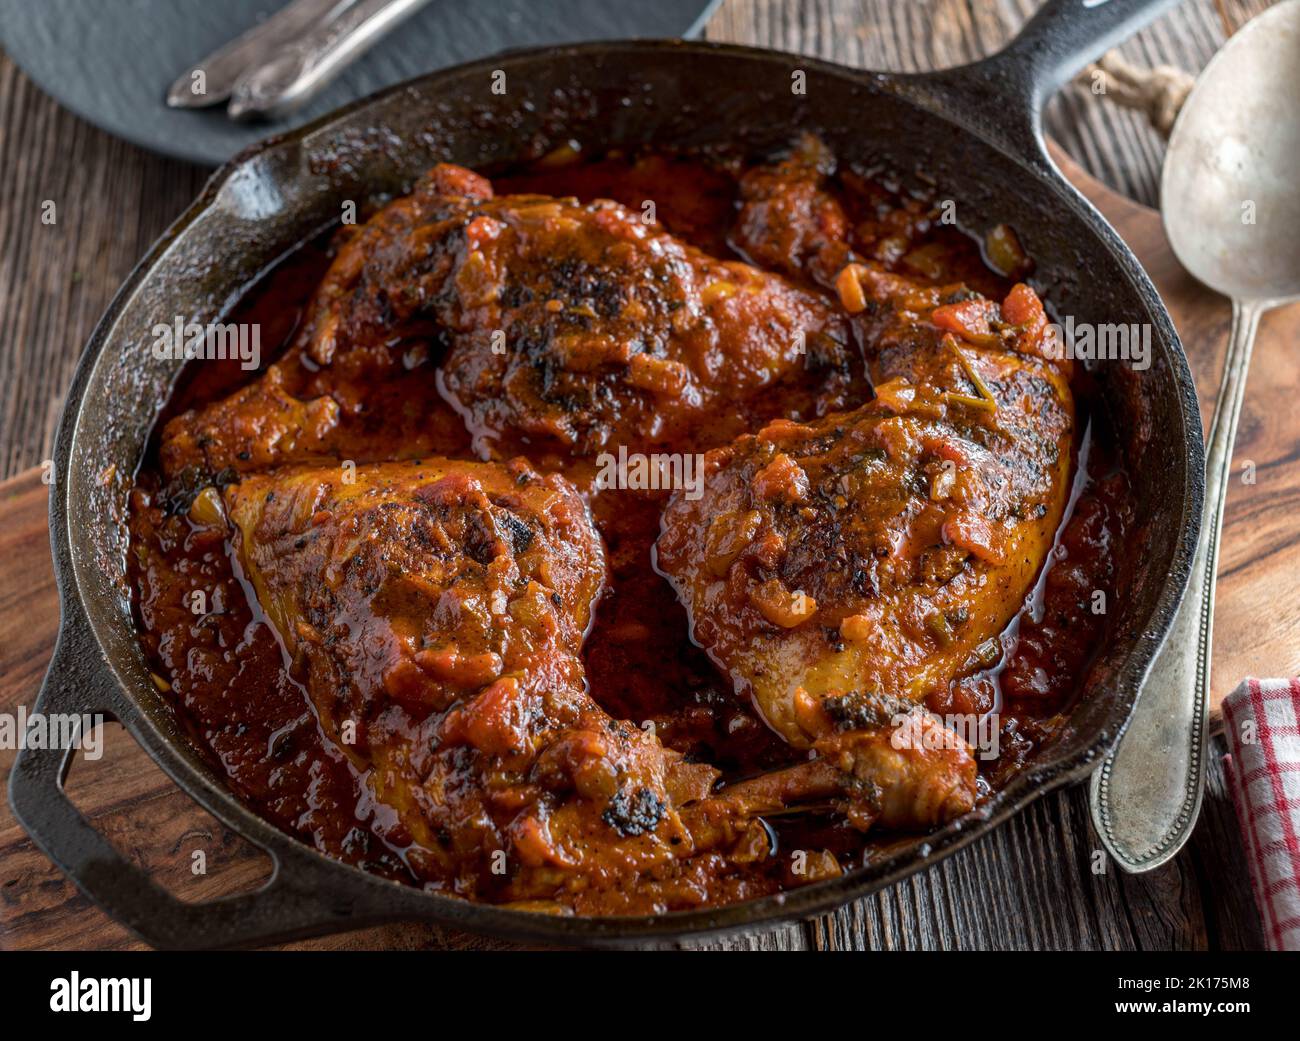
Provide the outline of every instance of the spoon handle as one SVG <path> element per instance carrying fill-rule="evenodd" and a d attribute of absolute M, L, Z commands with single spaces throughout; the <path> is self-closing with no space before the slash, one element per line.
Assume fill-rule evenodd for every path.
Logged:
<path fill-rule="evenodd" d="M 1178 853 L 1193 829 L 1202 800 L 1208 721 L 1210 668 L 1214 598 L 1222 517 L 1231 470 L 1232 452 L 1245 389 L 1252 347 L 1263 306 L 1255 301 L 1234 301 L 1232 330 L 1206 451 L 1206 484 L 1202 522 L 1188 588 L 1164 644 L 1145 681 L 1131 720 L 1119 743 L 1091 778 L 1092 819 L 1105 847 L 1127 872 L 1143 872 L 1162 865 Z"/>

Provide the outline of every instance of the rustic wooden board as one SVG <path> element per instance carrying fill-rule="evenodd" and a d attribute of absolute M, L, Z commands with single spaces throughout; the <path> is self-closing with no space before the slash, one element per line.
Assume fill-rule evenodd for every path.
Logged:
<path fill-rule="evenodd" d="M 1267 316 L 1261 327 L 1238 443 L 1237 462 L 1254 461 L 1257 483 L 1234 482 L 1230 495 L 1216 618 L 1214 685 L 1216 700 L 1244 674 L 1280 675 L 1300 672 L 1300 603 L 1291 578 L 1300 566 L 1300 418 L 1290 406 L 1300 386 L 1290 353 L 1300 331 L 1300 308 Z M 253 888 L 267 871 L 264 857 L 187 800 L 118 727 L 113 727 L 103 760 L 74 766 L 69 788 L 77 804 L 131 857 L 184 899 L 201 900 Z M 53 645 L 59 611 L 47 544 L 46 493 L 39 470 L 30 470 L 0 486 L 0 712 L 33 702 Z M 953 863 L 966 863 L 977 876 L 997 876 L 1012 844 L 1049 842 L 1052 815 L 1082 813 L 1078 790 L 1039 804 L 1011 827 L 901 887 L 805 926 L 792 926 L 717 945 L 791 948 L 896 944 L 907 929 L 905 891 L 938 903 L 934 888 L 970 885 Z M 0 806 L 0 947 L 134 947 L 132 938 L 78 894 L 20 830 L 6 804 Z M 1220 371 L 1229 318 L 1228 303 L 1191 282 L 1170 255 L 1156 214 L 1108 190 L 1058 153 L 1062 167 L 1112 221 L 1143 260 L 1163 294 L 1186 343 L 1207 415 Z M 405 925 L 366 930 L 294 945 L 300 947 L 493 947 L 497 944 L 425 926 Z M 1100 884 L 1086 875 L 1087 849 L 1054 850 L 1048 855 L 1072 867 L 1050 883 L 1033 871 L 1021 879 L 1027 904 L 1050 907 L 1064 890 L 1077 896 Z M 964 919 L 947 923 L 928 941 L 945 947 L 992 941 L 1006 924 L 979 912 L 975 895 L 957 902 Z M 1016 932 L 1010 945 L 1069 946 L 1070 937 L 1030 927 Z M 208 874 L 192 875 L 191 854 L 200 849 L 208 860 Z M 1091 894 L 1095 900 L 1135 901 L 1112 887 Z M 0 751 L 0 776 L 6 775 L 15 753 Z M 1195 943 L 1194 936 L 1163 937 L 1164 943 Z M 1131 922 L 1133 932 L 1143 939 L 1141 920 Z M 1095 943 L 1122 942 L 1103 935 Z M 1091 913 L 1074 903 L 1076 916 Z"/>

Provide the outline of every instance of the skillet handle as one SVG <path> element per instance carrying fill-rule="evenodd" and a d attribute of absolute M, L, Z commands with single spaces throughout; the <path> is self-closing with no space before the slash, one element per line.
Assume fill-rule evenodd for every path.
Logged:
<path fill-rule="evenodd" d="M 53 749 L 26 748 L 19 753 L 9 779 L 9 797 L 15 816 L 37 845 L 96 904 L 155 948 L 233 947 L 277 942 L 334 930 L 372 924 L 389 916 L 356 906 L 345 896 L 328 896 L 339 887 L 326 884 L 320 864 L 305 851 L 297 855 L 286 838 L 286 850 L 264 849 L 274 860 L 270 881 L 254 892 L 200 904 L 182 902 L 152 881 L 146 873 L 119 854 L 73 805 L 63 787 L 77 749 L 73 747 Z M 119 719 L 120 693 L 108 675 L 97 646 L 85 624 L 69 624 L 66 618 L 34 712 Z M 286 859 L 293 859 L 292 871 L 283 870 Z"/>
<path fill-rule="evenodd" d="M 1005 48 L 981 61 L 915 78 L 922 94 L 933 92 L 946 110 L 960 114 L 985 138 L 1001 142 L 1011 153 L 1040 163 L 1047 160 L 1041 129 L 1041 112 L 1048 98 L 1089 62 L 1128 37 L 1180 0 L 1047 0 Z"/>

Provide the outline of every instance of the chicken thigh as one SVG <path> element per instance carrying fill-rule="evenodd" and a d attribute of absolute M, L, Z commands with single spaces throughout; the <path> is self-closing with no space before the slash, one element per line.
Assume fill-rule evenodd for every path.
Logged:
<path fill-rule="evenodd" d="M 846 270 L 846 303 L 865 325 L 876 398 L 858 410 L 806 423 L 779 420 L 707 455 L 704 493 L 696 502 L 677 494 L 665 512 L 656 561 L 690 611 L 693 636 L 790 745 L 815 751 L 820 760 L 744 790 L 760 800 L 789 797 L 803 784 L 812 795 L 850 788 L 857 822 L 927 827 L 971 808 L 976 774 L 968 745 L 921 710 L 924 698 L 1001 652 L 991 643 L 1021 607 L 1051 547 L 1069 490 L 1074 405 L 1064 371 L 1048 357 L 1042 306 L 1028 287 L 1016 286 L 1001 307 L 954 287 L 933 289 L 857 265 Z"/>
<path fill-rule="evenodd" d="M 362 467 L 354 475 L 337 466 L 281 469 L 225 487 L 221 503 L 235 528 L 238 562 L 280 637 L 328 738 L 349 757 L 370 791 L 374 828 L 425 883 L 484 899 L 549 899 L 581 877 L 631 875 L 691 849 L 676 806 L 706 794 L 717 772 L 685 762 L 642 731 L 609 718 L 585 693 L 579 650 L 606 573 L 602 549 L 583 502 L 561 477 L 539 475 L 522 462 L 490 464 L 433 460 Z"/>
<path fill-rule="evenodd" d="M 528 195 L 494 197 L 489 181 L 461 167 L 439 165 L 410 194 L 386 206 L 343 245 L 316 293 L 291 358 L 232 398 L 173 420 L 164 435 L 163 459 L 171 473 L 206 460 L 240 471 L 327 454 L 347 418 L 347 393 L 398 362 L 390 346 L 428 340 L 439 391 L 466 422 L 479 457 L 502 458 L 533 447 L 585 457 L 615 445 L 634 451 L 668 442 L 682 450 L 700 441 L 713 424 L 731 422 L 726 438 L 743 428 L 743 405 L 765 390 L 816 371 L 820 392 L 830 401 L 859 365 L 844 317 L 822 296 L 743 263 L 714 259 L 620 204 Z M 213 446 L 265 432 L 249 459 L 212 457 Z M 290 372 L 299 362 L 312 372 L 313 402 L 295 402 Z"/>

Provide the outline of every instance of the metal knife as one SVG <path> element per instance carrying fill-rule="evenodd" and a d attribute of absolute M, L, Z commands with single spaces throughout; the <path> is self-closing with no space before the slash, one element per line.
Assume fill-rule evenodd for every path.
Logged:
<path fill-rule="evenodd" d="M 325 87 L 335 75 L 395 27 L 426 4 L 430 0 L 358 0 L 336 16 L 316 26 L 240 78 L 233 89 L 228 111 L 234 119 L 275 118 L 298 108 Z"/>
<path fill-rule="evenodd" d="M 281 9 L 187 70 L 173 82 L 166 96 L 167 106 L 175 108 L 204 108 L 227 101 L 240 78 L 251 68 L 265 63 L 276 53 L 340 10 L 350 6 L 355 0 L 294 0 Z"/>

